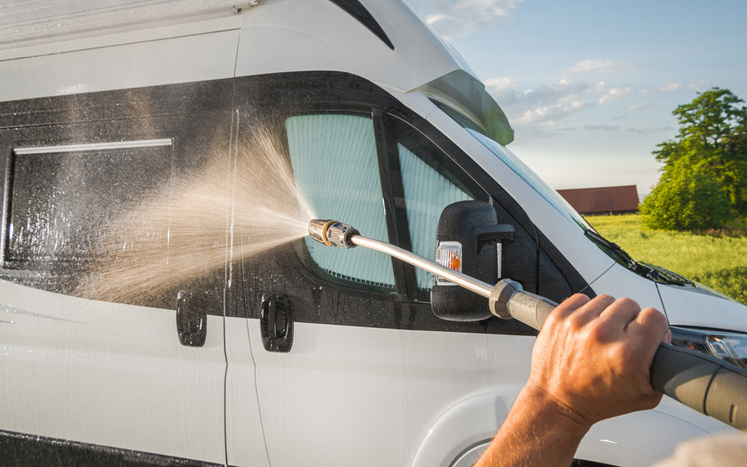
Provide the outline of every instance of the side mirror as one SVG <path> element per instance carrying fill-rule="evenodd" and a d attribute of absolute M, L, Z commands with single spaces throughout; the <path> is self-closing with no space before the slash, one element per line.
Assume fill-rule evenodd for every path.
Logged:
<path fill-rule="evenodd" d="M 441 214 L 436 232 L 437 244 L 435 259 L 438 263 L 490 284 L 494 284 L 501 278 L 503 248 L 503 244 L 514 240 L 514 226 L 505 224 L 497 225 L 497 213 L 492 205 L 482 201 L 462 201 L 447 206 Z M 434 284 L 431 290 L 431 304 L 434 314 L 439 318 L 450 321 L 479 321 L 492 317 L 488 304 L 488 300 L 445 279 L 434 277 Z"/>

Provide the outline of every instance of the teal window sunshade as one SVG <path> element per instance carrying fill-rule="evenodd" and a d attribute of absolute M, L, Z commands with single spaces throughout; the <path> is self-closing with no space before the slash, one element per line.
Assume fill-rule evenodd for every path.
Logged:
<path fill-rule="evenodd" d="M 351 225 L 360 231 L 363 236 L 388 242 L 386 218 L 382 196 L 376 144 L 372 119 L 365 115 L 327 113 L 293 116 L 285 121 L 290 157 L 296 183 L 302 195 L 319 218 L 332 219 Z M 332 276 L 349 281 L 355 286 L 362 287 L 369 285 L 394 289 L 394 280 L 391 259 L 386 255 L 363 248 L 347 250 L 325 246 L 307 237 L 306 244 L 310 256 L 321 269 Z"/>
<path fill-rule="evenodd" d="M 441 213 L 446 206 L 455 202 L 474 199 L 413 153 L 402 144 L 398 144 L 398 149 L 406 207 L 406 211 L 413 253 L 433 261 L 436 247 L 436 231 Z M 433 275 L 418 268 L 416 272 L 416 278 L 418 289 L 430 289 L 433 281 Z"/>

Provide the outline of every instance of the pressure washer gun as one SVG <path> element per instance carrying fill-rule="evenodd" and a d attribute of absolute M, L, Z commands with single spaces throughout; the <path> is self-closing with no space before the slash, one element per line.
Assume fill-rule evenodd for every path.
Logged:
<path fill-rule="evenodd" d="M 657 350 L 650 370 L 652 387 L 657 390 L 700 412 L 742 430 L 747 430 L 747 372 L 723 360 L 691 350 L 662 343 Z M 349 225 L 333 220 L 314 219 L 309 224 L 308 230 L 311 238 L 325 245 L 347 249 L 360 246 L 384 253 L 445 279 L 488 299 L 490 313 L 502 319 L 516 319 L 540 331 L 547 317 L 558 304 L 549 299 L 524 291 L 519 283 L 506 279 L 492 285 L 387 243 L 361 236 L 357 230 Z"/>

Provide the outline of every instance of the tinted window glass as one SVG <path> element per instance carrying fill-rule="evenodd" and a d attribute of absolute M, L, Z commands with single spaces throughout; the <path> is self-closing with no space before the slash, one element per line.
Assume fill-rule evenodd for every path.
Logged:
<path fill-rule="evenodd" d="M 72 262 L 89 261 L 104 253 L 104 245 L 100 244 L 101 233 L 106 225 L 144 196 L 155 191 L 171 175 L 172 155 L 172 140 L 158 140 L 79 145 L 15 148 L 10 168 L 12 184 L 8 188 L 8 213 L 6 218 L 4 262 L 5 267 L 21 267 L 33 269 L 51 262 Z"/>

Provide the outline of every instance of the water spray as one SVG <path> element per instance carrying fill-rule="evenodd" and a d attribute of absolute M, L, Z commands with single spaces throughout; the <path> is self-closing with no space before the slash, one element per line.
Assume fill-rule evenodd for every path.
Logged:
<path fill-rule="evenodd" d="M 690 350 L 663 343 L 657 349 L 650 369 L 652 386 L 657 390 L 696 410 L 742 430 L 747 430 L 747 411 L 738 411 L 739 405 L 747 407 L 747 372 L 723 360 Z M 361 246 L 384 253 L 455 283 L 488 299 L 490 312 L 502 319 L 516 319 L 540 331 L 546 319 L 557 304 L 549 299 L 523 291 L 520 283 L 507 279 L 501 280 L 494 286 L 385 242 L 364 237 L 352 226 L 334 220 L 312 219 L 307 229 L 311 238 L 328 246 L 348 249 Z"/>

